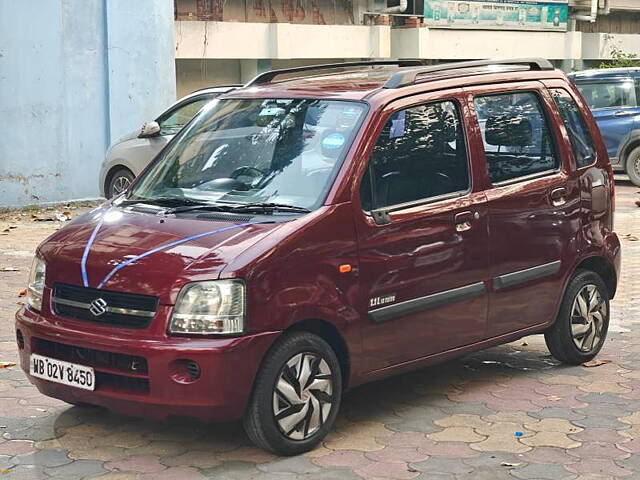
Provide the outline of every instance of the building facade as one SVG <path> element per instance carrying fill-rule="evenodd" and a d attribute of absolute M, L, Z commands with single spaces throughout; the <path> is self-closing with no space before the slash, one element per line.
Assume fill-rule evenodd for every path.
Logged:
<path fill-rule="evenodd" d="M 282 68 L 306 64 L 359 59 L 422 59 L 435 61 L 480 59 L 494 57 L 546 57 L 565 70 L 583 69 L 611 58 L 612 48 L 640 55 L 640 0 L 238 0 L 175 0 L 176 73 L 178 94 L 182 95 L 202 86 L 245 82 L 257 73 L 272 68 Z"/>

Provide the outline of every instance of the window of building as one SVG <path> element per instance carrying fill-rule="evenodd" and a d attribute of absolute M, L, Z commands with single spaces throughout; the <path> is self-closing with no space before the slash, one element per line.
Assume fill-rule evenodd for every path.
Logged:
<path fill-rule="evenodd" d="M 577 166 L 579 168 L 592 164 L 595 159 L 595 151 L 594 144 L 586 124 L 576 103 L 567 91 L 563 89 L 552 89 L 551 93 L 562 117 L 565 127 L 568 132 Z"/>
<path fill-rule="evenodd" d="M 470 186 L 468 162 L 462 125 L 458 109 L 452 101 L 443 101 L 413 107 L 394 113 L 381 131 L 369 161 L 368 168 L 361 185 L 361 197 L 363 208 L 369 210 L 431 198 L 456 192 L 463 192 L 468 190 Z"/>
<path fill-rule="evenodd" d="M 547 120 L 541 102 L 536 94 L 529 92 L 521 92 L 475 97 L 475 107 L 481 129 L 490 179 L 494 183 L 501 182 L 556 169 L 560 165 L 554 151 L 553 144 Z"/>

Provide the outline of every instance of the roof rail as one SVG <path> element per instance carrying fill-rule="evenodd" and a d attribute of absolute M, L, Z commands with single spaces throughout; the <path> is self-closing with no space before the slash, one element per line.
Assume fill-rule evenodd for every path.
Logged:
<path fill-rule="evenodd" d="M 505 66 L 526 66 L 531 70 L 543 71 L 544 70 L 554 70 L 553 64 L 546 59 L 540 58 L 524 58 L 520 59 L 493 59 L 476 61 L 456 62 L 430 66 L 401 71 L 393 74 L 382 87 L 388 89 L 404 87 L 415 83 L 418 76 L 425 74 L 438 72 L 451 71 L 468 68 L 498 65 Z"/>
<path fill-rule="evenodd" d="M 343 68 L 349 68 L 375 66 L 387 66 L 414 67 L 423 66 L 424 62 L 421 60 L 388 60 L 383 61 L 370 61 L 348 62 L 341 63 L 313 65 L 268 71 L 260 74 L 246 84 L 245 87 L 267 84 L 272 82 L 275 78 L 281 75 L 300 73 L 317 70 L 329 70 Z"/>

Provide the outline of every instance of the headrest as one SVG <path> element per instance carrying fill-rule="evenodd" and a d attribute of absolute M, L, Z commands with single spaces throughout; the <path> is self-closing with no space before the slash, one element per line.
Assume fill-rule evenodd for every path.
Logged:
<path fill-rule="evenodd" d="M 522 147 L 532 145 L 532 127 L 530 121 L 526 118 L 522 116 L 494 116 L 488 118 L 486 122 L 485 133 L 485 139 L 488 144 L 498 146 L 505 146 Z"/>

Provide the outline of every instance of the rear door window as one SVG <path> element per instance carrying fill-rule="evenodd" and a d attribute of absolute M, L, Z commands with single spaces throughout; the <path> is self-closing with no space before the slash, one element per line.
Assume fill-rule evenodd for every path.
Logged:
<path fill-rule="evenodd" d="M 569 136 L 572 148 L 576 161 L 577 168 L 581 168 L 592 164 L 595 160 L 595 149 L 592 138 L 582 115 L 576 103 L 567 91 L 563 89 L 551 89 L 550 91 L 560 113 Z"/>
<path fill-rule="evenodd" d="M 538 95 L 531 92 L 518 92 L 475 97 L 474 103 L 482 134 L 489 175 L 492 182 L 497 183 L 558 169 L 559 163 L 554 147 L 547 119 Z"/>
<path fill-rule="evenodd" d="M 467 191 L 470 187 L 469 169 L 462 125 L 458 106 L 452 101 L 443 101 L 408 108 L 395 112 L 386 123 L 379 136 L 370 158 L 368 168 L 361 183 L 361 200 L 365 211 L 427 199 L 457 192 Z"/>
<path fill-rule="evenodd" d="M 604 81 L 578 81 L 577 87 L 591 109 L 595 109 L 625 107 L 633 107 L 637 106 L 637 102 L 634 81 L 629 78 L 620 78 Z"/>

